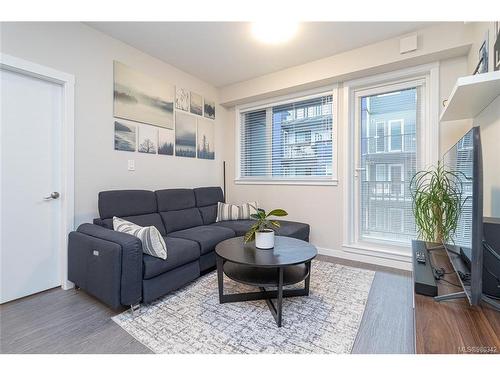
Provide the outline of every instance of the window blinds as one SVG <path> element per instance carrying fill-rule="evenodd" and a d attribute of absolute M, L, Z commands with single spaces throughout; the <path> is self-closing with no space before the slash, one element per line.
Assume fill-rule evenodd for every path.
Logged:
<path fill-rule="evenodd" d="M 318 180 L 332 178 L 333 146 L 332 138 L 333 110 L 333 98 L 331 94 L 317 97 L 240 113 L 240 178 L 250 180 Z"/>

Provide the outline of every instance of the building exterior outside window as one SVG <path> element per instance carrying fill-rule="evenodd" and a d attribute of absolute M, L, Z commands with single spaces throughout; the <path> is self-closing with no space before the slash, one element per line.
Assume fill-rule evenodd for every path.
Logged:
<path fill-rule="evenodd" d="M 362 239 L 369 240 L 387 240 L 407 244 L 415 235 L 415 225 L 412 213 L 412 204 L 409 184 L 417 169 L 417 125 L 419 121 L 418 98 L 418 88 L 404 90 L 369 96 L 361 97 L 361 158 L 362 180 L 360 186 L 360 234 Z"/>

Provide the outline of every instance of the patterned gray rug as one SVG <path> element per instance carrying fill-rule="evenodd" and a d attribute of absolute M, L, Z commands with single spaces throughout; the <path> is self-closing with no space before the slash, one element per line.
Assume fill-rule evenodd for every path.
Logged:
<path fill-rule="evenodd" d="M 319 261 L 313 261 L 310 291 L 309 297 L 285 298 L 283 304 L 283 326 L 278 328 L 265 302 L 259 301 L 219 304 L 216 271 L 206 275 L 189 285 L 150 304 L 141 306 L 134 316 L 128 311 L 113 317 L 114 321 L 139 341 L 156 353 L 350 353 L 359 328 L 375 272 Z M 225 293 L 248 291 L 256 291 L 252 287 L 239 284 L 225 277 Z"/>

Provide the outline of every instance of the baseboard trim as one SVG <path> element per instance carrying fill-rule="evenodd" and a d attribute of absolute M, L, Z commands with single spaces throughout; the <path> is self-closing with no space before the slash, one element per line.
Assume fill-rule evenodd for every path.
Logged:
<path fill-rule="evenodd" d="M 392 259 L 387 256 L 381 257 L 376 254 L 372 255 L 366 255 L 347 251 L 317 247 L 318 254 L 322 255 L 335 257 L 343 259 L 361 262 L 403 270 L 412 271 L 411 257 L 407 262 L 399 259 Z"/>

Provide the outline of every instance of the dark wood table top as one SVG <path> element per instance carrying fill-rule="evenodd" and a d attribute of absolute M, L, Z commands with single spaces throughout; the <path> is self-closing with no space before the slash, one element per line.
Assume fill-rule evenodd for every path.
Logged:
<path fill-rule="evenodd" d="M 255 247 L 255 241 L 244 244 L 243 237 L 237 237 L 223 241 L 216 246 L 215 250 L 217 255 L 224 259 L 235 263 L 259 267 L 274 267 L 294 265 L 304 263 L 310 261 L 317 255 L 317 251 L 315 247 L 307 242 L 289 237 L 275 236 L 275 247 L 272 249 L 259 249 Z"/>
<path fill-rule="evenodd" d="M 500 313 L 494 310 L 488 305 L 483 302 L 478 306 L 471 306 L 465 298 L 447 301 L 437 302 L 431 297 L 415 294 L 415 318 L 416 352 L 421 354 L 428 353 L 449 353 L 453 354 L 468 353 L 476 354 L 487 353 L 500 353 Z M 462 291 L 461 288 L 452 284 L 459 285 L 459 279 L 455 273 L 451 273 L 444 276 L 447 281 L 437 281 L 439 295 Z M 453 269 L 445 250 L 436 250 L 430 252 L 432 263 L 437 268 L 442 267 L 449 273 Z"/>

